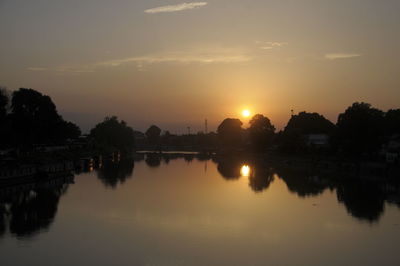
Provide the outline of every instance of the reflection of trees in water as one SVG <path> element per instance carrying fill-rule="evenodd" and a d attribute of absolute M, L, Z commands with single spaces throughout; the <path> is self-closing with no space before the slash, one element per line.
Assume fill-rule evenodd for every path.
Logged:
<path fill-rule="evenodd" d="M 226 157 L 222 158 L 217 158 L 216 161 L 218 165 L 217 164 L 217 169 L 221 176 L 227 180 L 235 180 L 240 178 L 241 176 L 241 167 L 243 166 L 244 162 L 241 158 L 233 157 Z"/>
<path fill-rule="evenodd" d="M 144 156 L 146 157 L 145 161 L 148 167 L 155 168 L 160 167 L 162 162 L 166 164 L 169 164 L 171 160 L 182 159 L 182 158 L 187 162 L 189 163 L 196 159 L 199 161 L 206 161 L 210 159 L 211 157 L 210 155 L 202 154 L 198 154 L 192 153 L 194 154 L 174 153 L 148 153 Z"/>
<path fill-rule="evenodd" d="M 372 222 L 379 220 L 384 211 L 385 196 L 382 190 L 380 189 L 379 184 L 371 182 L 363 182 L 359 180 L 358 181 L 348 182 L 338 185 L 337 190 L 337 195 L 338 201 L 344 204 L 348 212 L 353 216 L 362 220 L 366 220 Z"/>
<path fill-rule="evenodd" d="M 134 162 L 140 162 L 144 160 L 145 159 L 145 155 L 143 154 L 137 153 L 135 154 L 134 154 L 133 158 Z"/>
<path fill-rule="evenodd" d="M 145 161 L 148 166 L 152 168 L 156 168 L 160 166 L 161 164 L 161 156 L 158 154 L 147 154 L 146 157 Z"/>
<path fill-rule="evenodd" d="M 252 172 L 250 176 L 249 177 L 249 185 L 255 193 L 261 192 L 268 189 L 270 185 L 274 179 L 274 173 L 272 169 L 266 166 L 264 166 L 260 164 L 255 164 L 257 165 L 252 166 Z"/>
<path fill-rule="evenodd" d="M 288 167 L 280 167 L 276 169 L 278 175 L 286 184 L 288 188 L 292 193 L 296 193 L 298 196 L 303 197 L 316 196 L 322 193 L 326 189 L 332 187 L 333 184 L 330 184 L 324 180 L 320 179 L 316 176 L 311 175 L 309 172 L 302 170 L 298 170 L 292 169 Z"/>
<path fill-rule="evenodd" d="M 189 163 L 193 161 L 195 156 L 194 154 L 185 154 L 184 156 L 184 160 Z"/>
<path fill-rule="evenodd" d="M 399 187 L 393 186 L 386 181 L 377 182 L 357 179 L 342 180 L 333 178 L 323 178 L 313 175 L 306 171 L 293 169 L 289 167 L 280 167 L 277 172 L 280 178 L 287 184 L 288 188 L 291 192 L 295 193 L 301 197 L 312 196 L 316 196 L 322 193 L 325 189 L 329 188 L 336 191 L 338 201 L 344 205 L 350 215 L 360 220 L 371 222 L 377 222 L 384 212 L 384 205 L 389 193 L 384 189 L 390 187 L 390 191 L 391 199 L 400 199 L 400 191 Z"/>
<path fill-rule="evenodd" d="M 126 180 L 132 176 L 134 165 L 134 159 L 124 159 L 117 162 L 113 162 L 108 160 L 104 162 L 103 167 L 97 170 L 97 176 L 103 183 L 107 187 L 115 188 L 119 184 L 123 184 Z"/>
<path fill-rule="evenodd" d="M 250 171 L 248 175 L 249 185 L 254 192 L 262 192 L 267 190 L 274 179 L 274 174 L 277 174 L 286 184 L 289 191 L 296 194 L 300 197 L 314 197 L 320 195 L 327 189 L 336 190 L 338 201 L 344 204 L 349 214 L 358 219 L 370 222 L 378 221 L 384 211 L 384 204 L 387 202 L 400 206 L 400 185 L 391 181 L 381 181 L 377 182 L 355 179 L 345 181 L 335 178 L 325 178 L 315 174 L 310 169 L 279 165 L 272 168 L 259 160 L 253 159 L 245 159 L 238 157 L 230 156 L 213 158 L 213 161 L 217 164 L 217 168 L 222 177 L 228 180 L 238 180 L 241 176 L 241 170 L 244 165 L 250 166 Z"/>
<path fill-rule="evenodd" d="M 218 173 L 219 172 L 222 177 L 228 180 L 235 180 L 240 178 L 244 174 L 240 172 L 244 166 L 249 167 L 248 177 L 246 176 L 249 180 L 249 185 L 254 192 L 261 192 L 265 190 L 269 187 L 271 183 L 274 179 L 274 173 L 272 169 L 266 165 L 261 162 L 254 160 L 250 163 L 248 163 L 244 160 L 240 158 L 236 157 L 231 157 L 227 157 L 217 158 L 216 160 Z"/>
<path fill-rule="evenodd" d="M 38 184 L 29 189 L 21 189 L 21 191 L 15 191 L 10 195 L 0 196 L 0 235 L 5 233 L 7 226 L 12 234 L 24 238 L 33 236 L 41 230 L 47 230 L 54 220 L 56 215 L 59 201 L 62 195 L 66 193 L 68 186 L 67 182 L 64 178 L 63 180 L 59 180 L 56 186 L 53 180 L 51 184 Z"/>

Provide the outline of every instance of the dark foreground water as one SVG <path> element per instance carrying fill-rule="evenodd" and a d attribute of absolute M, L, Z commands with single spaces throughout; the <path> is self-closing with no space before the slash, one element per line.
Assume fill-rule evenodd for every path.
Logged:
<path fill-rule="evenodd" d="M 102 169 L 74 175 L 74 184 L 67 178 L 21 188 L 13 192 L 3 192 L 0 197 L 0 265 L 230 265 L 400 265 L 400 230 L 399 187 L 397 183 L 332 180 L 288 167 L 277 167 L 263 163 L 258 160 L 247 160 L 236 158 L 221 158 L 212 160 L 190 156 L 178 158 L 150 156 L 145 160 L 138 158 L 135 162 L 127 160 L 116 163 L 106 162 Z"/>

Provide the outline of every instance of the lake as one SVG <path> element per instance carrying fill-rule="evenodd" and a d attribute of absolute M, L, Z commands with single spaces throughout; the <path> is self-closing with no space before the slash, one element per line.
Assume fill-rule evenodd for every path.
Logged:
<path fill-rule="evenodd" d="M 119 162 L 104 162 L 101 168 L 96 170 L 91 169 L 78 173 L 72 178 L 65 178 L 18 188 L 4 192 L 0 195 L 0 265 L 233 265 L 400 265 L 400 187 L 398 182 L 366 181 L 326 177 L 288 166 L 267 164 L 264 159 L 247 159 L 235 157 L 208 158 L 204 156 L 171 154 L 160 157 L 156 155 L 138 156 L 133 160 L 125 159 Z"/>

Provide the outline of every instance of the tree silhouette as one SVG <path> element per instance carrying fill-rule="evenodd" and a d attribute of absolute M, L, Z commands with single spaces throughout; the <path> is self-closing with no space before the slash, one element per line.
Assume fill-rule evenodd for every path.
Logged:
<path fill-rule="evenodd" d="M 127 152 L 131 151 L 134 147 L 135 141 L 134 132 L 131 127 L 127 126 L 126 122 L 122 121 L 118 121 L 118 117 L 115 116 L 111 117 L 106 117 L 103 122 L 99 123 L 92 129 L 90 133 L 90 137 L 94 139 L 96 146 L 104 151 L 108 152 L 116 149 L 123 152 Z"/>
<path fill-rule="evenodd" d="M 147 130 L 145 133 L 146 136 L 148 140 L 149 144 L 150 144 L 154 145 L 159 144 L 160 137 L 161 131 L 161 129 L 155 125 L 151 125 Z"/>
<path fill-rule="evenodd" d="M 335 125 L 330 121 L 323 116 L 317 113 L 300 112 L 298 115 L 294 115 L 292 116 L 284 130 L 280 136 L 281 147 L 285 150 L 290 151 L 295 151 L 304 150 L 306 147 L 305 139 L 305 135 L 312 134 L 325 134 L 332 135 L 335 129 Z"/>
<path fill-rule="evenodd" d="M 11 131 L 10 126 L 9 119 L 7 119 L 7 110 L 9 102 L 9 98 L 7 93 L 6 88 L 0 87 L 0 148 L 8 147 L 6 146 L 10 145 L 10 142 Z"/>
<path fill-rule="evenodd" d="M 337 126 L 338 130 L 338 137 L 341 147 L 344 151 L 352 154 L 373 153 L 377 152 L 381 145 L 384 128 L 384 113 L 380 110 L 371 107 L 371 105 L 366 103 L 360 103 L 356 102 L 343 113 L 339 115 Z"/>
<path fill-rule="evenodd" d="M 385 115 L 385 133 L 388 137 L 389 136 L 396 134 L 400 134 L 400 109 L 391 109 L 387 111 Z"/>
<path fill-rule="evenodd" d="M 0 87 L 0 125 L 2 125 L 2 122 L 3 124 L 6 117 L 7 113 L 7 107 L 9 103 L 9 99 L 7 93 L 6 88 L 2 87 Z"/>
<path fill-rule="evenodd" d="M 56 107 L 49 96 L 44 95 L 34 90 L 22 88 L 13 92 L 11 104 L 11 111 L 10 118 L 12 126 L 14 141 L 18 145 L 26 147 L 38 143 L 57 143 L 65 141 L 68 138 L 73 138 L 80 135 L 80 131 L 78 127 L 70 122 L 66 122 L 57 112 Z"/>
<path fill-rule="evenodd" d="M 334 124 L 323 116 L 317 113 L 300 112 L 298 115 L 293 115 L 285 128 L 285 132 L 292 131 L 296 131 L 302 134 L 332 134 L 335 128 Z"/>
<path fill-rule="evenodd" d="M 238 119 L 228 118 L 227 118 L 219 125 L 217 130 L 219 139 L 222 146 L 227 147 L 239 147 L 242 143 L 242 134 L 243 130 L 241 127 L 243 123 Z"/>
<path fill-rule="evenodd" d="M 255 149 L 261 151 L 265 149 L 268 145 L 271 145 L 274 136 L 275 128 L 271 123 L 269 119 L 266 117 L 260 114 L 255 114 L 250 121 L 250 124 L 249 131 L 252 144 Z"/>

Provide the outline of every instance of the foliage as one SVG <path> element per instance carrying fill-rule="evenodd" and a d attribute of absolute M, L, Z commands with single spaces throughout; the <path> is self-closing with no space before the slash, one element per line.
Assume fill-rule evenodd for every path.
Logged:
<path fill-rule="evenodd" d="M 147 138 L 149 143 L 153 145 L 158 144 L 159 144 L 160 135 L 161 133 L 161 129 L 155 125 L 151 125 L 147 130 L 145 133 L 145 134 Z"/>
<path fill-rule="evenodd" d="M 317 113 L 300 112 L 298 115 L 293 115 L 285 128 L 284 132 L 297 132 L 302 135 L 311 134 L 327 134 L 329 135 L 333 133 L 335 126 L 332 122 L 328 120 L 323 116 Z"/>
<path fill-rule="evenodd" d="M 341 147 L 345 152 L 353 154 L 372 153 L 377 152 L 381 145 L 384 131 L 384 113 L 380 110 L 374 108 L 369 104 L 361 102 L 361 103 L 356 102 L 343 113 L 339 115 L 337 126 L 338 130 L 338 138 Z"/>
<path fill-rule="evenodd" d="M 99 123 L 92 130 L 91 128 L 90 137 L 93 139 L 96 146 L 97 147 L 106 151 L 116 149 L 123 152 L 127 152 L 131 151 L 134 147 L 135 142 L 134 139 L 134 132 L 132 128 L 128 126 L 125 121 L 119 121 L 115 115 L 111 117 L 106 117 L 103 122 Z"/>
<path fill-rule="evenodd" d="M 273 139 L 275 130 L 275 127 L 273 126 L 268 118 L 260 114 L 255 114 L 250 121 L 250 125 L 249 130 L 251 142 L 253 146 L 256 150 L 264 150 L 267 146 L 272 144 Z"/>
<path fill-rule="evenodd" d="M 289 121 L 283 132 L 279 136 L 279 140 L 281 149 L 285 151 L 295 152 L 298 151 L 303 151 L 308 148 L 305 141 L 305 136 L 309 134 L 322 134 L 333 135 L 335 130 L 335 125 L 330 121 L 323 116 L 317 113 L 300 112 L 298 115 L 293 115 Z"/>
<path fill-rule="evenodd" d="M 389 136 L 396 134 L 400 134 L 400 109 L 390 109 L 385 115 L 385 133 L 388 137 Z"/>
<path fill-rule="evenodd" d="M 7 94 L 6 88 L 2 87 L 0 87 L 0 125 L 3 123 L 6 117 L 7 113 L 7 109 L 9 101 L 9 98 Z"/>
<path fill-rule="evenodd" d="M 58 113 L 55 106 L 50 97 L 42 94 L 34 90 L 22 88 L 17 91 L 14 91 L 12 95 L 11 106 L 11 111 L 8 117 L 10 129 L 12 132 L 12 142 L 16 145 L 24 147 L 28 147 L 34 144 L 44 144 L 65 142 L 64 141 L 69 138 L 77 138 L 80 134 L 80 130 L 77 126 L 70 122 L 66 122 Z"/>
<path fill-rule="evenodd" d="M 242 143 L 242 136 L 243 130 L 241 126 L 243 124 L 239 119 L 227 118 L 219 125 L 217 131 L 220 143 L 223 145 L 221 146 L 230 147 L 239 147 Z"/>

